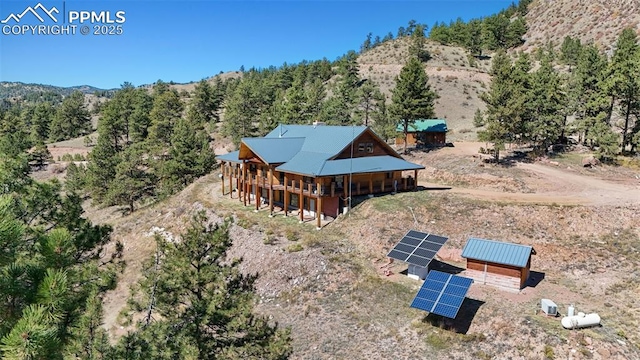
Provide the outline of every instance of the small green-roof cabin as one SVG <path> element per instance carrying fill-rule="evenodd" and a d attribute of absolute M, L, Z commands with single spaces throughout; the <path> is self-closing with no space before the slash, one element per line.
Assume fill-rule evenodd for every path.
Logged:
<path fill-rule="evenodd" d="M 442 119 L 420 119 L 415 121 L 415 123 L 409 125 L 407 133 L 407 146 L 426 147 L 431 147 L 446 146 L 446 134 L 448 130 L 447 127 L 446 120 Z M 404 131 L 403 124 L 399 124 L 396 129 L 397 134 L 395 142 L 396 146 L 404 146 Z"/>

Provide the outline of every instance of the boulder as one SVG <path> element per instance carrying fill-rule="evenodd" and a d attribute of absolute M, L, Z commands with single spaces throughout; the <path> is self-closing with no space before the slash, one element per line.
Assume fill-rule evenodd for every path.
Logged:
<path fill-rule="evenodd" d="M 582 159 L 582 163 L 583 167 L 592 167 L 598 165 L 600 163 L 598 159 L 593 156 L 588 156 Z"/>

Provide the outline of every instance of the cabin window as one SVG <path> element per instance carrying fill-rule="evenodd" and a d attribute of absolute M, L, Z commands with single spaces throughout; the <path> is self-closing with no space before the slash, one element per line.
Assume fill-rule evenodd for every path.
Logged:
<path fill-rule="evenodd" d="M 373 153 L 373 148 L 374 150 L 373 143 L 366 143 L 366 152 L 371 153 Z"/>
<path fill-rule="evenodd" d="M 366 144 L 364 143 L 359 143 L 358 146 L 358 152 L 364 152 L 366 147 Z"/>
<path fill-rule="evenodd" d="M 290 205 L 298 207 L 298 196 L 300 195 L 292 193 L 291 195 L 290 193 Z"/>
<path fill-rule="evenodd" d="M 307 184 L 311 183 L 313 182 L 313 178 L 305 176 L 303 178 L 303 182 Z"/>
<path fill-rule="evenodd" d="M 386 178 L 388 179 L 392 179 L 393 177 L 393 172 L 387 172 L 386 174 Z"/>
<path fill-rule="evenodd" d="M 279 183 L 282 185 L 284 185 L 285 180 L 285 176 L 284 172 L 279 172 L 278 175 Z"/>

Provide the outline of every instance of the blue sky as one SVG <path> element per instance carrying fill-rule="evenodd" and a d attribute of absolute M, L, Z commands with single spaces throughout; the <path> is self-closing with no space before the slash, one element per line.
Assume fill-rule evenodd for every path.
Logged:
<path fill-rule="evenodd" d="M 50 12 L 54 6 L 60 12 L 51 14 L 58 22 L 46 18 L 42 8 L 36 11 L 46 20 L 43 24 L 31 13 L 26 13 L 18 24 L 13 18 L 0 25 L 0 80 L 50 84 L 58 86 L 90 85 L 102 88 L 114 88 L 127 81 L 137 85 L 152 83 L 159 79 L 181 83 L 200 80 L 223 71 L 238 70 L 242 64 L 246 68 L 295 63 L 303 60 L 334 59 L 350 50 L 358 50 L 369 31 L 382 37 L 390 31 L 395 35 L 400 26 L 404 26 L 412 19 L 430 26 L 436 21 L 449 21 L 458 17 L 467 20 L 492 14 L 508 6 L 512 1 L 495 0 L 491 1 L 434 0 L 418 1 L 206 1 L 57 1 L 41 0 L 41 4 Z M 17 1 L 0 0 L 0 20 L 4 20 L 12 14 L 21 14 L 28 6 L 35 7 L 39 0 Z M 75 34 L 53 35 L 33 34 L 29 26 L 45 25 L 47 31 L 64 26 L 75 26 Z M 104 13 L 102 18 L 81 22 L 70 17 L 84 12 Z M 95 35 L 96 29 L 123 33 L 119 35 Z M 81 26 L 88 26 L 89 34 L 81 35 Z"/>

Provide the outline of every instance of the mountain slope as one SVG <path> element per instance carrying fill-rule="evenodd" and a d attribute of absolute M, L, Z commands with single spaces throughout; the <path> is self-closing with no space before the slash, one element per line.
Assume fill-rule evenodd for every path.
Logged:
<path fill-rule="evenodd" d="M 475 111 L 479 108 L 483 110 L 485 106 L 478 96 L 490 84 L 490 76 L 488 72 L 490 65 L 490 60 L 476 60 L 471 64 L 465 50 L 459 47 L 441 45 L 427 40 L 426 47 L 432 57 L 425 65 L 431 87 L 439 96 L 435 104 L 436 117 L 447 119 L 448 127 L 450 131 L 447 136 L 450 141 L 469 140 L 475 139 L 475 129 L 472 124 Z M 390 100 L 391 91 L 395 86 L 395 80 L 408 56 L 408 50 L 409 38 L 401 38 L 384 43 L 360 55 L 358 59 L 361 77 L 369 79 L 377 84 Z"/>
<path fill-rule="evenodd" d="M 523 48 L 528 51 L 545 44 L 548 41 L 553 41 L 555 45 L 560 45 L 566 35 L 580 39 L 584 42 L 592 42 L 600 46 L 601 50 L 611 50 L 620 32 L 627 27 L 633 27 L 640 34 L 640 4 L 636 1 L 578 0 L 536 0 L 529 7 L 529 11 L 526 17 L 528 30 L 525 36 L 526 42 Z"/>

